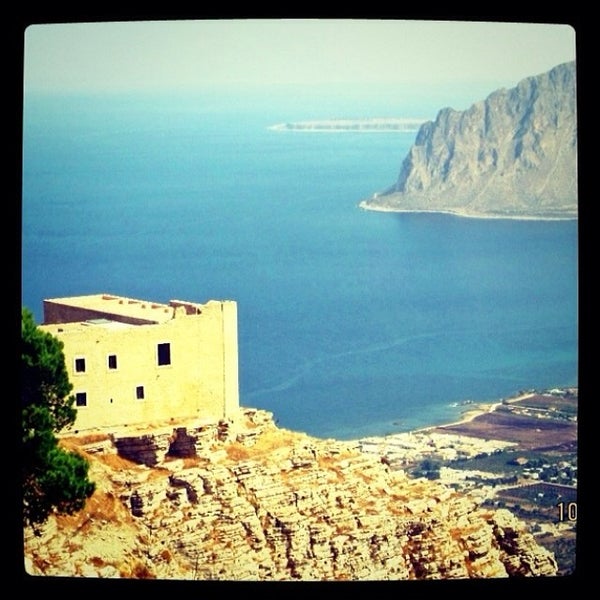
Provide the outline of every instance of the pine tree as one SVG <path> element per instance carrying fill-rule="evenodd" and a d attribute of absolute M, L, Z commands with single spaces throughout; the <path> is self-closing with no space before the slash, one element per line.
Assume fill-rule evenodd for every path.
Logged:
<path fill-rule="evenodd" d="M 60 448 L 56 434 L 72 425 L 76 417 L 72 388 L 66 369 L 62 341 L 38 328 L 30 311 L 23 307 L 21 329 L 21 389 L 22 411 L 22 450 L 23 522 L 24 526 L 32 526 L 36 532 L 52 513 L 72 514 L 82 509 L 94 491 L 96 485 L 88 479 L 88 462 L 83 456 Z"/>

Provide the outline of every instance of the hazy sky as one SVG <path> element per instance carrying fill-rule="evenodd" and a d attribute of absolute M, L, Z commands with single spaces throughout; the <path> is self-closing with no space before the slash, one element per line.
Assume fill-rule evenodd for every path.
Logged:
<path fill-rule="evenodd" d="M 106 23 L 32 25 L 25 31 L 24 80 L 26 90 L 112 90 L 195 87 L 223 83 L 285 84 L 356 83 L 400 83 L 492 82 L 511 87 L 524 77 L 541 73 L 558 64 L 575 59 L 575 31 L 567 24 L 523 24 L 449 21 L 355 20 L 252 20 L 122 22 Z"/>

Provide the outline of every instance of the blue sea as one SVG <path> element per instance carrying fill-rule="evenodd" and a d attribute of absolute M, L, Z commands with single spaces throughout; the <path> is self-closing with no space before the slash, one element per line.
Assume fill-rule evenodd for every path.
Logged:
<path fill-rule="evenodd" d="M 269 126 L 283 121 L 384 116 L 436 118 L 438 97 L 403 104 L 402 98 L 363 93 L 319 99 L 314 95 L 204 90 L 191 95 L 171 93 L 27 95 L 24 105 L 22 299 L 41 323 L 43 298 L 104 292 L 157 301 L 231 299 L 238 302 L 240 404 L 271 410 L 280 426 L 322 437 L 346 439 L 404 431 L 457 419 L 465 401 L 493 401 L 525 389 L 577 385 L 578 361 L 577 282 L 577 222 L 469 219 L 444 214 L 384 213 L 361 210 L 357 203 L 394 183 L 415 132 L 298 132 L 269 130 Z"/>

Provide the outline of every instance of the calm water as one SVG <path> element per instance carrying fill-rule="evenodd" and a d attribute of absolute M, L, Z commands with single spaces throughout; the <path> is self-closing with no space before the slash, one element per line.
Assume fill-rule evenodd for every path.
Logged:
<path fill-rule="evenodd" d="M 23 301 L 40 321 L 43 298 L 105 292 L 152 300 L 229 298 L 238 301 L 239 320 L 241 404 L 272 410 L 281 425 L 319 436 L 353 437 L 407 430 L 456 418 L 460 409 L 453 404 L 466 400 L 493 400 L 525 388 L 577 384 L 577 223 L 466 219 L 436 214 L 390 214 L 362 211 L 357 202 L 392 183 L 415 133 L 302 133 L 269 131 L 268 126 L 279 121 L 336 116 L 380 116 L 383 106 L 347 106 L 345 114 L 318 113 L 300 99 L 286 103 L 246 102 L 242 108 L 233 101 L 204 94 L 192 101 L 163 97 L 111 97 L 27 98 L 25 120 L 23 206 Z M 410 107 L 394 115 L 435 117 L 435 110 Z"/>

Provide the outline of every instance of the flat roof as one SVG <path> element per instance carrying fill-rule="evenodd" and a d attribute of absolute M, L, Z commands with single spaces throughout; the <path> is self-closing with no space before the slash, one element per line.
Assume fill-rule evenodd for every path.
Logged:
<path fill-rule="evenodd" d="M 136 318 L 161 323 L 171 320 L 174 315 L 174 307 L 163 303 L 158 303 L 108 294 L 95 294 L 91 295 L 45 299 L 45 302 L 91 310 L 100 313 L 106 314 L 109 320 L 111 315 Z"/>
<path fill-rule="evenodd" d="M 92 320 L 64 323 L 42 324 L 38 326 L 43 330 L 53 334 L 54 335 L 80 331 L 84 330 L 91 327 L 95 327 L 112 330 L 127 329 L 139 326 L 106 319 L 90 319 Z"/>

